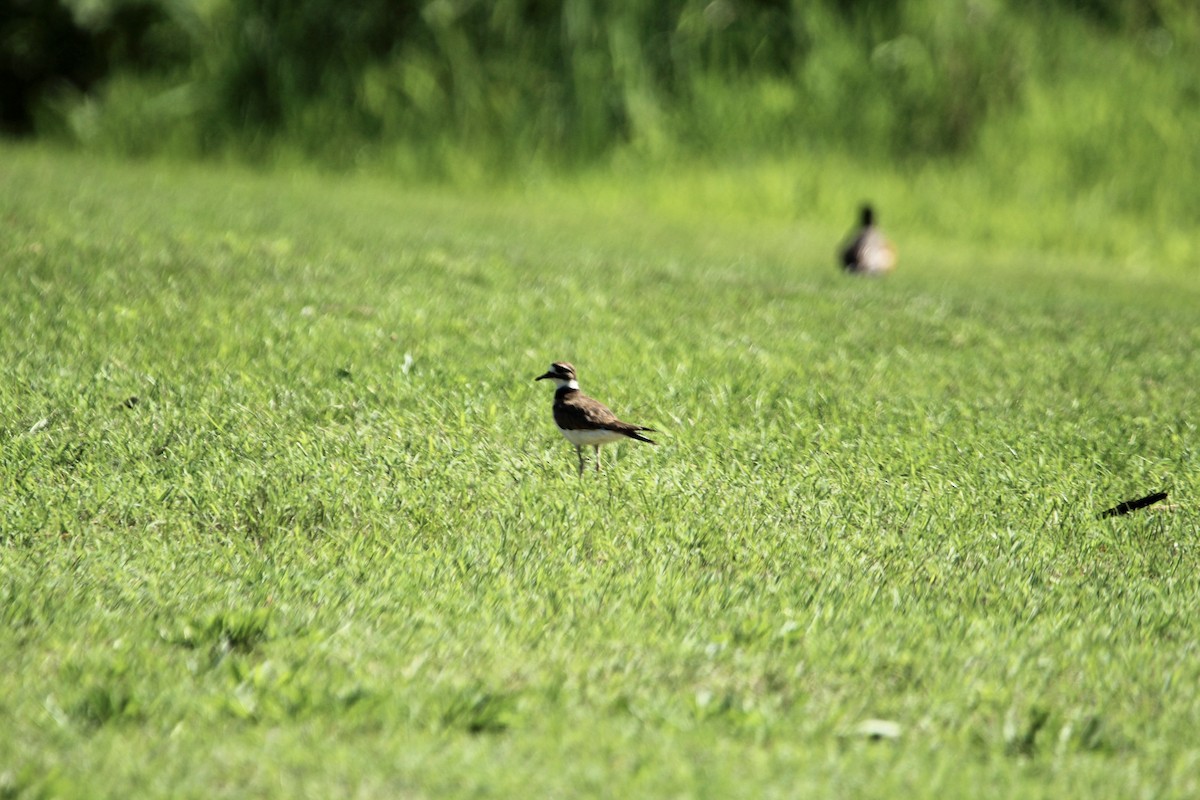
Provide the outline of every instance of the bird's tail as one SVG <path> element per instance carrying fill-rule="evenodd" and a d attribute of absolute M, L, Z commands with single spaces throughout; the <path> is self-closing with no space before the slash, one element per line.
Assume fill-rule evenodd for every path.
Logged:
<path fill-rule="evenodd" d="M 657 432 L 655 429 L 641 426 L 630 426 L 628 429 L 621 432 L 628 437 L 640 441 L 652 444 L 656 444 L 656 442 L 640 434 L 639 432 L 649 432 L 653 433 Z"/>

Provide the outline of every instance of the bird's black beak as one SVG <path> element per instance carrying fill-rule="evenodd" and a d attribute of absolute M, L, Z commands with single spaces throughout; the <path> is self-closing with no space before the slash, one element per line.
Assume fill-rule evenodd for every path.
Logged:
<path fill-rule="evenodd" d="M 550 379 L 555 377 L 555 373 L 549 371 L 537 377 L 535 380 Z"/>

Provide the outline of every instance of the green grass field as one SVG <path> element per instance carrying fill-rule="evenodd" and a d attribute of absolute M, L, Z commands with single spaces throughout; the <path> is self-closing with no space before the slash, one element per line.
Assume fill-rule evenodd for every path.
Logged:
<path fill-rule="evenodd" d="M 849 279 L 836 269 L 832 252 L 854 218 L 860 180 L 804 211 L 708 201 L 737 177 L 624 179 L 603 189 L 586 179 L 469 194 L 358 178 L 266 175 L 201 167 L 108 164 L 42 150 L 0 150 L 0 344 L 5 355 L 0 394 L 0 797 L 1026 797 L 1193 797 L 1200 793 L 1200 474 L 1196 466 L 1200 287 L 1188 258 L 1032 247 L 950 224 L 980 198 L 938 193 L 905 210 L 900 186 L 889 183 L 881 216 L 901 249 L 898 273 L 883 281 Z M 550 421 L 551 388 L 532 380 L 554 359 L 573 361 L 587 390 L 627 419 L 660 428 L 659 444 L 606 448 L 606 472 L 576 477 L 574 453 Z M 1172 507 L 1097 521 L 1100 509 L 1162 488 Z M 1038 242 L 1039 212 L 1015 206 L 1002 214 Z M 871 719 L 897 723 L 900 735 L 874 740 L 861 727 Z"/>

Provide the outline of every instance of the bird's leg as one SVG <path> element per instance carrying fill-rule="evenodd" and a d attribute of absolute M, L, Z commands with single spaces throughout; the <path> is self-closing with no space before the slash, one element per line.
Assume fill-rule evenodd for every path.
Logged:
<path fill-rule="evenodd" d="M 577 445 L 576 448 L 579 461 L 579 475 L 582 476 L 585 467 L 584 462 L 584 458 L 582 446 Z"/>
<path fill-rule="evenodd" d="M 596 445 L 595 448 L 595 468 L 598 475 L 601 471 L 600 452 L 600 446 Z"/>

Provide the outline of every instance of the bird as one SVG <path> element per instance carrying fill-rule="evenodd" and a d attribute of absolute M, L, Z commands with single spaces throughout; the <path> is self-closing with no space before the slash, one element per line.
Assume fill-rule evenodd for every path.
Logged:
<path fill-rule="evenodd" d="M 870 275 L 880 275 L 888 273 L 896 266 L 896 250 L 875 224 L 875 215 L 872 206 L 864 204 L 861 209 L 861 224 L 840 252 L 843 269 L 847 272 Z"/>
<path fill-rule="evenodd" d="M 583 447 L 592 445 L 595 449 L 595 467 L 598 474 L 601 470 L 600 461 L 600 446 L 627 438 L 652 444 L 657 443 L 641 434 L 645 432 L 656 433 L 656 429 L 624 422 L 618 419 L 608 407 L 580 391 L 576 370 L 569 362 L 553 362 L 548 371 L 534 380 L 548 379 L 554 381 L 556 388 L 553 406 L 553 416 L 556 424 L 563 436 L 575 447 L 579 460 L 579 475 L 582 476 L 585 468 Z"/>

